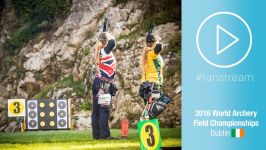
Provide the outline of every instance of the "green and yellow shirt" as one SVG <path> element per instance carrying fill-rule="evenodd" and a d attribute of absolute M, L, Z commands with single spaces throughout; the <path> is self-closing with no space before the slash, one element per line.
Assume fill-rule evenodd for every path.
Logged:
<path fill-rule="evenodd" d="M 160 54 L 156 54 L 154 51 L 154 49 L 149 49 L 147 53 L 147 58 L 146 71 L 142 73 L 142 76 L 141 81 L 143 82 L 147 81 L 152 82 L 154 82 L 160 85 L 162 85 L 163 81 L 163 60 Z"/>

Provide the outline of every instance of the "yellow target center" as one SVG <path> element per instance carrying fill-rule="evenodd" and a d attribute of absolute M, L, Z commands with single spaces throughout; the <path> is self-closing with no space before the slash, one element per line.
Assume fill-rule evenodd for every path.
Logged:
<path fill-rule="evenodd" d="M 50 126 L 54 126 L 55 124 L 55 122 L 54 121 L 50 121 Z"/>
<path fill-rule="evenodd" d="M 45 107 L 45 105 L 42 101 L 39 105 L 41 108 Z"/>
<path fill-rule="evenodd" d="M 54 117 L 54 112 L 51 112 L 49 113 L 50 117 Z"/>
<path fill-rule="evenodd" d="M 54 102 L 52 102 L 50 103 L 49 104 L 50 107 L 54 107 Z"/>
<path fill-rule="evenodd" d="M 42 111 L 40 114 L 41 117 L 44 117 L 45 115 L 44 111 L 43 113 Z"/>
<path fill-rule="evenodd" d="M 43 126 L 41 127 L 45 126 L 45 122 L 43 121 L 41 121 L 40 124 L 40 126 Z"/>

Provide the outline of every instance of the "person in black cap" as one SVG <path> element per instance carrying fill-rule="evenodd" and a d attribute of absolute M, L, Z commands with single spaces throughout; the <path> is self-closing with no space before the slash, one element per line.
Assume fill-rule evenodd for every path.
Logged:
<path fill-rule="evenodd" d="M 112 52 L 115 48 L 116 47 L 116 43 L 115 39 L 108 31 L 108 21 L 106 18 L 104 22 L 103 32 L 99 35 L 99 40 L 96 47 L 96 59 L 97 73 L 92 85 L 93 102 L 92 123 L 93 139 L 116 139 L 118 138 L 111 137 L 108 122 L 110 112 L 109 108 L 110 106 L 111 96 L 114 96 L 117 90 L 113 83 L 116 72 L 116 60 Z M 101 103 L 100 99 L 104 96 L 105 100 L 106 100 L 107 97 L 107 102 L 105 101 L 105 103 Z"/>
<path fill-rule="evenodd" d="M 162 44 L 158 42 L 157 37 L 152 33 L 153 27 L 151 27 L 146 37 L 146 46 L 142 52 L 141 63 L 142 76 L 141 79 L 142 84 L 140 85 L 139 94 L 143 99 L 145 104 L 148 107 L 145 107 L 144 112 L 147 111 L 147 114 L 143 113 L 141 118 L 141 120 L 144 116 L 146 120 L 148 117 L 149 119 L 156 118 L 164 109 L 165 111 L 166 105 L 170 102 L 170 98 L 160 90 L 163 82 L 163 60 L 160 54 L 163 48 Z"/>

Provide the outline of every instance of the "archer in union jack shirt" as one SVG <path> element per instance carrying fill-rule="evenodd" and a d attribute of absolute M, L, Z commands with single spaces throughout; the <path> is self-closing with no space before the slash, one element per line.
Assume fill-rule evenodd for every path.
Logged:
<path fill-rule="evenodd" d="M 93 139 L 112 139 L 115 137 L 111 137 L 110 132 L 109 125 L 108 121 L 110 113 L 109 106 L 102 105 L 98 104 L 98 100 L 100 92 L 103 84 L 104 86 L 106 82 L 111 82 L 114 80 L 115 74 L 116 64 L 116 60 L 112 52 L 115 48 L 116 44 L 115 38 L 109 33 L 104 30 L 104 32 L 100 34 L 98 44 L 97 42 L 96 51 L 96 57 L 97 73 L 92 85 L 93 102 L 92 123 Z M 109 90 L 108 88 L 108 92 L 109 94 Z"/>
<path fill-rule="evenodd" d="M 98 52 L 97 56 L 96 56 L 98 69 L 96 77 L 103 78 L 109 80 L 113 80 L 115 75 L 116 64 L 116 60 L 112 52 L 112 51 L 115 47 L 116 43 L 114 39 L 113 38 L 109 40 L 108 41 L 106 47 L 100 46 Z"/>

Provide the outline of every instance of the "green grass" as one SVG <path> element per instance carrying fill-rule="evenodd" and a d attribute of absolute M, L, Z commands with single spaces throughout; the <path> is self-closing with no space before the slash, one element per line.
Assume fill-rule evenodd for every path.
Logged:
<path fill-rule="evenodd" d="M 80 131 L 69 131 L 71 130 L 63 131 L 38 131 L 10 133 L 0 133 L 0 149 L 36 149 L 45 149 L 58 150 L 65 149 L 69 150 L 74 149 L 91 149 L 95 150 L 100 149 L 125 149 L 129 150 L 134 149 L 139 149 L 140 146 L 137 133 L 137 129 L 129 129 L 129 135 L 128 139 L 116 140 L 92 140 L 92 135 L 90 130 Z M 176 147 L 181 146 L 181 128 L 166 129 L 164 127 L 161 131 L 161 135 L 163 142 L 163 147 Z M 116 137 L 120 137 L 120 129 L 112 129 L 111 132 L 112 136 Z"/>

